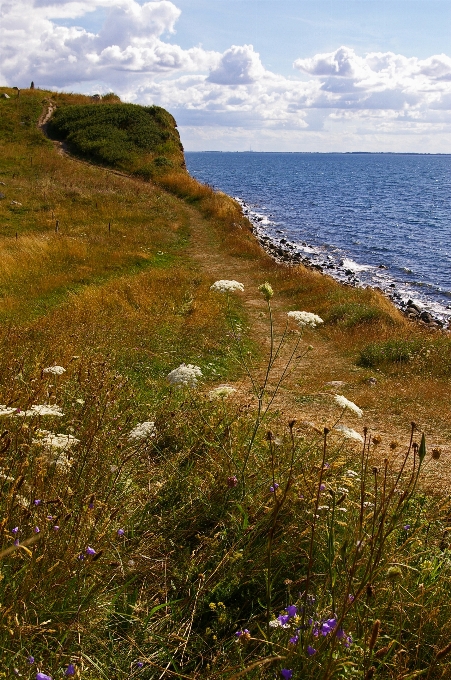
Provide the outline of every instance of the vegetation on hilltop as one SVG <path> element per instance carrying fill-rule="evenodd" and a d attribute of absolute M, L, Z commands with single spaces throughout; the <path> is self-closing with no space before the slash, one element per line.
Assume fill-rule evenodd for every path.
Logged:
<path fill-rule="evenodd" d="M 152 178 L 162 168 L 184 166 L 183 150 L 174 118 L 165 110 L 157 106 L 146 107 L 130 104 L 118 103 L 97 105 L 91 104 L 64 106 L 57 108 L 48 125 L 48 133 L 56 139 L 66 141 L 70 151 L 94 162 L 115 167 L 146 178 Z"/>
<path fill-rule="evenodd" d="M 316 272 L 278 265 L 262 252 L 236 202 L 191 179 L 180 165 L 161 164 L 150 183 L 61 155 L 35 124 L 49 97 L 58 104 L 57 112 L 88 106 L 97 109 L 122 106 L 77 95 L 6 90 L 12 98 L 0 101 L 0 259 L 0 422 L 0 626 L 1 674 L 40 680 L 76 676 L 84 680 L 154 680 L 166 678 L 347 680 L 445 678 L 451 673 L 451 625 L 445 605 L 451 593 L 450 504 L 446 488 L 446 452 L 428 443 L 449 439 L 449 338 L 426 333 L 410 325 L 378 291 L 345 288 Z M 286 313 L 305 309 L 323 318 L 323 324 L 299 326 Z M 227 294 L 210 289 L 216 279 L 236 279 L 245 286 Z M 125 171 L 132 172 L 154 155 L 144 148 Z"/>

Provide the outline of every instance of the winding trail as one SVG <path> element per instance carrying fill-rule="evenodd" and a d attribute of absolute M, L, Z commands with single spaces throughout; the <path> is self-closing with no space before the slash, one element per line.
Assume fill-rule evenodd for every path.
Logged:
<path fill-rule="evenodd" d="M 334 400 L 335 393 L 343 394 L 364 410 L 362 420 L 348 410 L 340 422 L 360 432 L 365 424 L 372 434 L 381 435 L 380 455 L 394 457 L 389 447 L 391 441 L 398 441 L 403 445 L 408 442 L 411 421 L 415 421 L 425 430 L 429 447 L 438 446 L 443 450 L 439 465 L 433 460 L 429 467 L 428 481 L 434 489 L 448 487 L 449 474 L 444 474 L 444 469 L 451 469 L 450 414 L 443 413 L 435 420 L 431 418 L 434 410 L 423 398 L 420 380 L 411 377 L 409 385 L 405 380 L 380 373 L 371 374 L 368 370 L 356 366 L 328 337 L 327 331 L 306 329 L 301 340 L 299 354 L 306 354 L 280 387 L 271 409 L 278 411 L 282 424 L 295 417 L 299 429 L 314 438 L 320 437 L 324 426 L 331 427 L 341 414 Z M 261 258 L 251 260 L 230 253 L 221 247 L 222 235 L 194 208 L 185 204 L 190 223 L 190 241 L 186 252 L 204 273 L 206 280 L 236 279 L 246 286 L 242 297 L 248 316 L 250 334 L 255 343 L 261 347 L 263 356 L 268 356 L 270 348 L 267 306 L 257 287 L 264 282 L 273 259 L 261 247 Z M 298 337 L 292 330 L 268 383 L 269 392 L 275 389 Z M 74 157 L 64 143 L 52 140 L 57 152 L 72 162 L 76 162 L 135 181 L 136 177 Z M 285 327 L 289 308 L 276 291 L 271 303 L 273 312 L 277 339 Z M 48 138 L 47 125 L 56 108 L 55 102 L 49 100 L 38 122 L 38 126 Z M 235 385 L 243 398 L 251 402 L 253 397 L 247 380 Z M 261 383 L 266 368 L 264 360 L 261 365 L 252 368 Z M 288 264 L 277 263 L 280 273 L 287 270 Z M 360 449 L 360 444 L 355 442 L 356 452 Z M 298 269 L 302 276 L 302 264 Z M 313 348 L 306 352 L 309 345 Z"/>

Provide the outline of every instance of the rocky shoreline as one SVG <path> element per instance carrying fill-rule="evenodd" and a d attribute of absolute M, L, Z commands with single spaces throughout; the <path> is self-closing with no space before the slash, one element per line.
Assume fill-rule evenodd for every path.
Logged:
<path fill-rule="evenodd" d="M 270 236 L 265 232 L 265 218 L 251 210 L 240 198 L 235 198 L 241 206 L 244 214 L 251 224 L 252 231 L 264 250 L 277 261 L 288 266 L 295 266 L 301 264 L 306 267 L 332 277 L 344 285 L 355 287 L 360 287 L 364 285 L 358 277 L 356 271 L 349 268 L 344 260 L 336 262 L 329 255 L 315 260 L 308 256 L 301 249 L 314 252 L 313 248 L 304 242 L 297 244 L 290 242 L 283 234 L 282 230 L 276 230 L 283 237 L 279 238 Z M 404 300 L 393 282 L 389 285 L 390 290 L 384 290 L 380 287 L 373 286 L 389 299 L 409 320 L 422 325 L 432 331 L 451 331 L 451 319 L 445 320 L 438 318 L 411 299 Z M 387 269 L 386 265 L 380 264 L 378 269 Z"/>

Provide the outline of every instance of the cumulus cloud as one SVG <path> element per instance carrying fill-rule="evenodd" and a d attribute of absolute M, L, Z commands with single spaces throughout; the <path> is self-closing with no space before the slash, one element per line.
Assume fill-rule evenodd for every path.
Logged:
<path fill-rule="evenodd" d="M 225 137 L 231 138 L 230 129 L 237 129 L 236 140 L 251 130 L 268 139 L 291 130 L 299 134 L 324 135 L 324 139 L 339 131 L 345 141 L 353 134 L 430 134 L 451 132 L 451 57 L 445 54 L 432 55 L 424 60 L 390 52 L 373 52 L 362 55 L 347 46 L 295 60 L 292 77 L 281 76 L 266 69 L 259 53 L 250 45 L 233 45 L 221 54 L 195 45 L 187 50 L 177 44 L 176 24 L 181 12 L 174 1 L 166 0 L 88 0 L 0 0 L 0 53 L 1 77 L 4 84 L 25 86 L 32 80 L 41 87 L 77 90 L 86 92 L 114 90 L 126 100 L 144 103 L 157 103 L 171 110 L 191 136 L 196 128 L 211 130 L 223 128 Z M 103 24 L 95 33 L 78 24 L 93 11 L 102 12 Z"/>

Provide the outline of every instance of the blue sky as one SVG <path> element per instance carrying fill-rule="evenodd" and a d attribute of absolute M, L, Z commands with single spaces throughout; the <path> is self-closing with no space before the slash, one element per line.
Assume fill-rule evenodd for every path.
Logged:
<path fill-rule="evenodd" d="M 156 103 L 169 109 L 177 118 L 183 142 L 187 150 L 244 150 L 338 151 L 367 150 L 434 152 L 451 152 L 451 0 L 173 0 L 57 0 L 18 0 L 0 5 L 0 84 L 25 86 L 31 80 L 44 87 L 89 93 L 115 91 L 125 100 L 146 104 Z"/>

